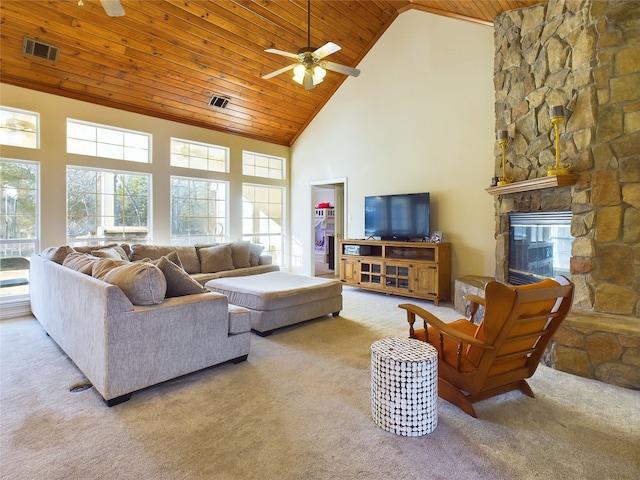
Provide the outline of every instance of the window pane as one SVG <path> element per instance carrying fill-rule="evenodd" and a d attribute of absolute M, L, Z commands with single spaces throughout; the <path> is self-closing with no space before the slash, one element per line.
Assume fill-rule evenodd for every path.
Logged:
<path fill-rule="evenodd" d="M 151 134 L 131 131 L 119 128 L 88 123 L 67 119 L 67 152 L 71 153 L 138 162 L 151 163 L 151 154 L 150 150 L 151 140 Z"/>
<path fill-rule="evenodd" d="M 173 138 L 171 140 L 171 158 L 170 162 L 172 166 L 183 167 L 195 169 L 219 172 L 228 172 L 228 167 L 229 149 L 224 147 Z"/>
<path fill-rule="evenodd" d="M 4 160 L 0 160 L 0 279 L 2 286 L 0 290 L 0 302 L 4 303 L 23 296 L 29 294 L 29 257 L 39 251 L 38 224 L 38 197 L 39 167 L 37 163 Z"/>
<path fill-rule="evenodd" d="M 171 177 L 171 226 L 172 244 L 185 245 L 200 243 L 212 243 L 228 241 L 226 212 L 227 208 L 227 184 L 223 182 L 179 177 Z"/>
<path fill-rule="evenodd" d="M 245 151 L 243 154 L 243 175 L 259 176 L 260 177 L 276 179 L 284 179 L 285 177 L 284 173 L 285 159 L 283 158 L 264 155 Z"/>
<path fill-rule="evenodd" d="M 0 144 L 28 148 L 39 148 L 39 113 L 5 107 L 0 107 Z"/>
<path fill-rule="evenodd" d="M 67 233 L 70 243 L 77 244 L 81 238 L 83 243 L 97 244 L 109 241 L 147 241 L 149 230 L 149 207 L 150 175 L 134 174 L 67 167 Z"/>
<path fill-rule="evenodd" d="M 243 238 L 265 246 L 265 250 L 274 258 L 274 264 L 284 266 L 284 238 L 282 234 L 283 205 L 282 201 L 284 189 L 279 187 L 243 184 Z"/>

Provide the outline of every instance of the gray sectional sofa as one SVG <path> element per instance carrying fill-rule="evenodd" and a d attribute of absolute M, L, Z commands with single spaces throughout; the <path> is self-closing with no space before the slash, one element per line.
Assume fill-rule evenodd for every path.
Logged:
<path fill-rule="evenodd" d="M 32 257 L 30 267 L 30 291 L 32 311 L 45 330 L 84 374 L 109 406 L 128 400 L 133 392 L 173 378 L 228 361 L 240 362 L 246 359 L 250 351 L 251 315 L 247 309 L 229 304 L 226 295 L 209 292 L 201 285 L 212 278 L 256 274 L 279 270 L 257 249 L 250 250 L 249 259 L 245 241 L 233 244 L 186 247 L 135 245 L 112 245 L 105 247 L 52 247 Z M 231 253 L 231 264 L 226 256 Z"/>

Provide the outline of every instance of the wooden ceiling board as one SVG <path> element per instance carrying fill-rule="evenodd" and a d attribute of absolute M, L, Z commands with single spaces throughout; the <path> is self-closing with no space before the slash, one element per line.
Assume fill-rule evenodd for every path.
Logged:
<path fill-rule="evenodd" d="M 268 47 L 293 53 L 308 43 L 308 5 L 306 0 L 121 0 L 125 13 L 124 17 L 108 17 L 98 0 L 84 0 L 81 7 L 76 0 L 2 0 L 0 4 L 1 25 L 0 38 L 0 81 L 17 86 L 283 145 L 292 143 L 348 77 L 329 71 L 322 83 L 308 91 L 293 81 L 291 71 L 264 81 L 261 76 L 294 63 L 293 59 L 265 52 Z M 342 48 L 327 59 L 355 68 L 397 16 L 409 8 L 490 25 L 496 15 L 510 9 L 526 7 L 546 0 L 314 0 L 311 4 L 310 46 L 321 47 L 331 40 Z M 21 54 L 24 36 L 61 48 L 57 63 Z M 207 105 L 213 94 L 231 98 L 227 109 Z"/>

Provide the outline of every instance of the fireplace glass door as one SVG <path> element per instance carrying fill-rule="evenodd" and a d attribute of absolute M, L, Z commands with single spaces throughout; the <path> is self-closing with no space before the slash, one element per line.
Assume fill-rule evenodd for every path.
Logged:
<path fill-rule="evenodd" d="M 571 233 L 571 212 L 535 212 L 531 213 L 513 213 L 509 215 L 510 225 L 509 248 L 508 282 L 513 285 L 523 285 L 537 282 L 544 278 L 553 277 L 560 275 L 570 276 L 570 268 L 571 244 L 573 240 Z"/>

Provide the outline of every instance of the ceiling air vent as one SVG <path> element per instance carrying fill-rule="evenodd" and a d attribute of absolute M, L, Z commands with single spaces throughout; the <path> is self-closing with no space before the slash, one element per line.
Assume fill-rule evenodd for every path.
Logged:
<path fill-rule="evenodd" d="M 57 62 L 59 52 L 60 48 L 43 43 L 36 40 L 25 37 L 23 40 L 23 45 L 22 52 L 25 54 L 50 61 Z"/>
<path fill-rule="evenodd" d="M 230 100 L 230 98 L 216 95 L 213 95 L 209 101 L 209 105 L 216 107 L 222 108 L 226 108 Z"/>

